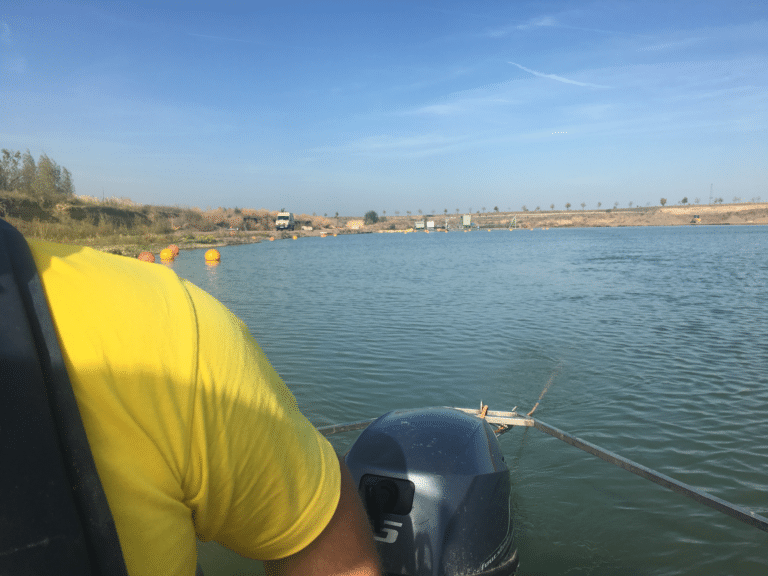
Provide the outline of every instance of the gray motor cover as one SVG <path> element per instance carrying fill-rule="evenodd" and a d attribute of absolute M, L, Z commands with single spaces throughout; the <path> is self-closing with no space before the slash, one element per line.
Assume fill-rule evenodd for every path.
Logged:
<path fill-rule="evenodd" d="M 510 506 L 510 475 L 494 433 L 488 422 L 448 407 L 389 412 L 376 420 L 363 431 L 346 456 L 346 463 L 352 474 L 373 525 L 384 570 L 387 574 L 417 576 L 444 576 L 505 575 L 513 573 L 517 565 L 517 553 L 513 545 L 513 530 Z"/>

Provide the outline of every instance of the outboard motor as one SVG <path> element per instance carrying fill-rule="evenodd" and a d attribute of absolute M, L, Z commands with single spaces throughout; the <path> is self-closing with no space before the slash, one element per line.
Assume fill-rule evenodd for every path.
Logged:
<path fill-rule="evenodd" d="M 387 413 L 372 423 L 361 433 L 346 457 L 346 463 L 354 478 L 373 527 L 384 572 L 388 575 L 429 576 L 507 576 L 513 574 L 518 564 L 517 550 L 514 546 L 510 499 L 511 485 L 509 473 L 492 427 L 484 420 L 447 407 L 416 410 L 400 410 Z"/>

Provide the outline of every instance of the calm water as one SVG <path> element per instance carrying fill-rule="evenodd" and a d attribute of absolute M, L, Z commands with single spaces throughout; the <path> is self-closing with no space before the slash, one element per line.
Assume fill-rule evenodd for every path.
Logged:
<path fill-rule="evenodd" d="M 481 400 L 495 409 L 531 409 L 548 381 L 553 382 L 535 415 L 546 422 L 722 498 L 768 516 L 768 227 L 679 227 L 338 236 L 222 248 L 222 265 L 208 270 L 199 251 L 183 253 L 173 269 L 219 298 L 246 322 L 296 396 L 306 415 L 318 425 L 373 417 L 391 409 L 437 405 L 478 406 Z M 517 429 L 500 438 L 512 472 L 522 574 L 752 575 L 768 573 L 768 536 L 536 431 Z M 208 574 L 259 574 L 257 564 L 238 562 L 205 545 L 200 559 Z M 346 450 L 355 436 L 332 437 L 338 451 Z"/>

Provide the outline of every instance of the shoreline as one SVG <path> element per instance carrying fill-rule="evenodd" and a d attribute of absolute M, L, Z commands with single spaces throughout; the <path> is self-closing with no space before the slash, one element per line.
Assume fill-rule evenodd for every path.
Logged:
<path fill-rule="evenodd" d="M 561 228 L 683 226 L 768 225 L 768 203 L 748 203 L 744 204 L 702 205 L 684 205 L 595 210 L 505 212 L 472 214 L 473 229 L 508 229 L 511 221 L 515 220 L 518 229 L 538 229 Z M 309 230 L 281 231 L 239 231 L 218 236 L 211 242 L 184 242 L 179 239 L 176 243 L 183 250 L 210 248 L 257 243 L 265 241 L 291 239 L 295 235 L 297 239 L 327 235 L 360 234 L 386 232 L 413 232 L 415 223 L 418 219 L 431 219 L 442 231 L 447 220 L 449 230 L 461 230 L 462 214 L 444 215 L 428 216 L 386 216 L 383 221 L 355 229 L 333 226 Z M 113 245 L 91 246 L 97 249 L 130 257 L 136 257 L 143 249 L 137 244 L 127 242 Z M 156 255 L 169 244 L 156 243 L 152 246 Z M 693 216 L 700 216 L 701 222 L 693 225 Z"/>
<path fill-rule="evenodd" d="M 263 241 L 335 235 L 389 232 L 412 232 L 418 220 L 434 221 L 437 230 L 462 230 L 463 213 L 451 214 L 444 213 L 432 215 L 383 216 L 376 224 L 360 226 L 362 219 L 345 217 L 307 219 L 307 224 L 313 224 L 312 229 L 298 229 L 293 231 L 225 229 L 202 231 L 189 227 L 161 234 L 114 234 L 102 236 L 96 235 L 81 239 L 47 238 L 43 228 L 30 236 L 52 241 L 88 246 L 101 251 L 135 258 L 144 250 L 156 255 L 171 244 L 175 244 L 182 250 L 211 248 L 258 243 Z M 471 214 L 472 229 L 528 229 L 653 226 L 712 225 L 768 225 L 768 202 L 753 203 L 694 205 L 684 205 L 586 210 L 570 210 L 491 212 Z M 348 223 L 357 222 L 354 228 L 346 227 Z M 700 217 L 700 222 L 694 224 L 694 217 Z"/>

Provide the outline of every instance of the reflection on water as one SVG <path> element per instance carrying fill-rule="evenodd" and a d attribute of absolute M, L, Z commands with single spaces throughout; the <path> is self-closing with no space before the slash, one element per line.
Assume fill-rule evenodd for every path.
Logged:
<path fill-rule="evenodd" d="M 221 266 L 207 270 L 196 253 L 183 253 L 174 265 L 177 272 L 214 294 L 246 322 L 312 421 L 318 425 L 364 419 L 392 409 L 436 405 L 477 406 L 481 399 L 495 409 L 532 408 L 548 381 L 552 383 L 535 414 L 544 421 L 722 498 L 767 514 L 768 419 L 768 227 L 684 227 L 662 228 L 558 230 L 454 234 L 358 235 L 223 248 Z M 500 441 L 512 468 L 522 574 L 752 574 L 765 569 L 765 535 L 535 431 L 514 430 Z M 355 436 L 332 439 L 337 450 L 345 450 Z"/>

